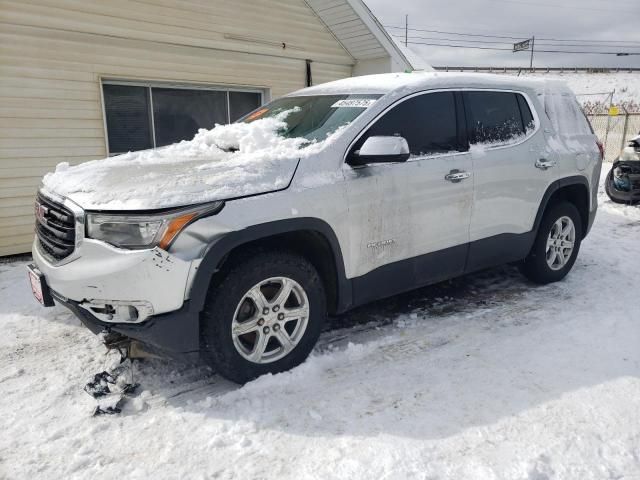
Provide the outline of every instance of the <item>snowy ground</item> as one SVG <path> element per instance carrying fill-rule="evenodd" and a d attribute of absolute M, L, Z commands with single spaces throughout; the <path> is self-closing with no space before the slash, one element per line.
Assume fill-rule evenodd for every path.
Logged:
<path fill-rule="evenodd" d="M 539 73 L 525 73 L 522 75 L 526 77 L 543 78 L 553 78 L 565 81 L 578 97 L 581 102 L 602 102 L 609 103 L 609 98 L 605 95 L 614 91 L 613 104 L 618 104 L 622 102 L 632 102 L 636 104 L 640 103 L 640 73 L 617 72 L 609 73 L 574 73 L 570 72 L 562 73 L 555 72 L 545 73 L 537 72 Z"/>
<path fill-rule="evenodd" d="M 62 308 L 43 310 L 31 298 L 22 261 L 0 266 L 0 478 L 228 478 L 505 479 L 640 479 L 640 208 L 614 205 L 601 196 L 601 210 L 572 273 L 562 283 L 541 287 L 527 283 L 510 267 L 498 268 L 377 303 L 333 320 L 312 358 L 294 371 L 271 377 L 263 377 L 241 388 L 222 380 L 204 367 L 154 360 L 136 365 L 136 374 L 145 391 L 117 417 L 90 417 L 94 401 L 81 390 L 87 379 L 102 368 L 105 359 L 101 343 Z"/>

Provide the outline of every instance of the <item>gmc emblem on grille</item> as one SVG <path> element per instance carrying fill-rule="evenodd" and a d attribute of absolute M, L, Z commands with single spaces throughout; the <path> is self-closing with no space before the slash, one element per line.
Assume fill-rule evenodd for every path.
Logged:
<path fill-rule="evenodd" d="M 46 216 L 48 213 L 49 209 L 44 205 L 43 205 L 36 201 L 35 206 L 35 215 L 38 221 L 42 223 L 46 223 Z"/>

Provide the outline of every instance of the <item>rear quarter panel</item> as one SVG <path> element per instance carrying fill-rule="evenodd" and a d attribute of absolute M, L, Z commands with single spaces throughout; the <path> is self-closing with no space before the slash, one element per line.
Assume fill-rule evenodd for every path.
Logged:
<path fill-rule="evenodd" d="M 597 140 L 573 93 L 566 86 L 551 84 L 545 91 L 543 98 L 544 111 L 548 125 L 546 130 L 547 142 L 557 159 L 558 164 L 552 171 L 552 180 L 557 180 L 571 176 L 580 175 L 586 178 L 590 186 L 589 211 L 597 209 L 597 192 L 602 164 L 602 159 L 597 144 Z"/>

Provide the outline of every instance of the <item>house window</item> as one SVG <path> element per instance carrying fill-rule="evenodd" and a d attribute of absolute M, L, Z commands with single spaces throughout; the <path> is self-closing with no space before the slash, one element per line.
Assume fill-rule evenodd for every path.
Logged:
<path fill-rule="evenodd" d="M 247 91 L 192 87 L 130 84 L 119 82 L 104 82 L 103 91 L 109 151 L 110 155 L 163 146 L 184 140 L 191 140 L 200 128 L 212 128 L 217 124 L 225 124 L 236 120 L 263 104 L 263 94 L 259 91 Z"/>

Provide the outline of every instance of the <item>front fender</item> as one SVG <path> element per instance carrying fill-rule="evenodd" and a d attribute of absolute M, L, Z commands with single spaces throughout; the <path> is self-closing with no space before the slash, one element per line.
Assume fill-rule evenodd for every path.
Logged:
<path fill-rule="evenodd" d="M 330 246 L 335 265 L 337 289 L 336 310 L 340 312 L 347 310 L 352 304 L 352 291 L 351 282 L 346 278 L 344 262 L 341 248 L 336 235 L 332 228 L 325 221 L 310 217 L 302 217 L 274 221 L 251 226 L 240 230 L 227 233 L 218 238 L 209 245 L 196 273 L 188 296 L 192 310 L 202 311 L 212 277 L 219 269 L 224 261 L 233 250 L 245 244 L 277 235 L 299 231 L 310 231 L 315 232 L 323 236 Z"/>

